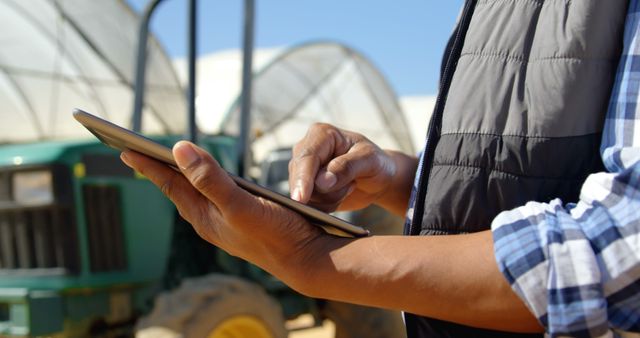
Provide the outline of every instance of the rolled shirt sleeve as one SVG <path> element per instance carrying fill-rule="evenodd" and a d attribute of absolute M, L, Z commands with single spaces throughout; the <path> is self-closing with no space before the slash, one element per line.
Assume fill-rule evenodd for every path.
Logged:
<path fill-rule="evenodd" d="M 531 202 L 522 207 L 501 213 L 492 224 L 496 257 L 500 269 L 509 282 L 551 336 L 565 335 L 598 337 L 610 334 L 612 328 L 624 331 L 640 331 L 640 193 L 638 189 L 640 170 L 638 165 L 618 175 L 603 173 L 591 175 L 583 186 L 581 201 L 576 205 L 563 205 L 560 200 L 544 203 Z"/>

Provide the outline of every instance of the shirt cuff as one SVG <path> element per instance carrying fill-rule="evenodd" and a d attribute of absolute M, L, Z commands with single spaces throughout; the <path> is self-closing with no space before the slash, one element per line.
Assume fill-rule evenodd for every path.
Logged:
<path fill-rule="evenodd" d="M 523 207 L 500 213 L 492 223 L 492 228 L 495 256 L 499 268 L 513 289 L 543 326 L 547 328 L 547 310 L 548 306 L 547 295 L 548 268 L 549 264 L 548 257 L 542 245 L 539 228 L 540 224 L 544 222 L 545 214 L 552 205 L 533 202 L 529 202 Z"/>

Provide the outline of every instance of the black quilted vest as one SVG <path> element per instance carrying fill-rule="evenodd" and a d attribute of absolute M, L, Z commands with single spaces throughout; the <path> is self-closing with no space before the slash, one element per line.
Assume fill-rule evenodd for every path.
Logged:
<path fill-rule="evenodd" d="M 528 201 L 546 202 L 559 197 L 565 202 L 577 202 L 582 183 L 589 174 L 603 170 L 599 149 L 602 129 L 622 44 L 622 37 L 628 1 L 624 0 L 467 0 L 456 30 L 449 44 L 445 57 L 437 103 L 430 123 L 415 203 L 411 206 L 413 215 L 404 232 L 409 235 L 450 235 L 488 230 L 497 213 L 523 205 Z M 437 320 L 406 314 L 408 337 L 515 337 L 519 335 L 471 328 Z"/>

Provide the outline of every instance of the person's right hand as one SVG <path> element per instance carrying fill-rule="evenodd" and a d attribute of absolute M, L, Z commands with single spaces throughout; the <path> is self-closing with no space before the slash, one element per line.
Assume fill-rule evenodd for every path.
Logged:
<path fill-rule="evenodd" d="M 362 208 L 376 202 L 389 188 L 397 171 L 397 167 L 392 154 L 384 151 L 361 134 L 342 130 L 327 124 L 314 124 L 309 130 L 304 138 L 295 145 L 292 159 L 289 164 L 289 180 L 291 197 L 295 200 L 306 203 L 324 211 L 347 210 L 353 210 Z"/>

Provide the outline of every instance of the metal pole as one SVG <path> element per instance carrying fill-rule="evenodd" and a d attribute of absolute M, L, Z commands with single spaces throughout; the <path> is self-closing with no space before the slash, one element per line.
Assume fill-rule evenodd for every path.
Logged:
<path fill-rule="evenodd" d="M 157 7 L 157 5 L 164 0 L 150 0 L 147 4 L 144 10 L 142 20 L 140 24 L 138 38 L 138 44 L 136 60 L 136 71 L 134 93 L 134 101 L 132 119 L 132 129 L 137 132 L 140 132 L 142 127 L 142 111 L 144 102 L 145 82 L 146 65 L 147 55 L 147 45 L 149 26 L 151 16 Z"/>
<path fill-rule="evenodd" d="M 188 86 L 187 91 L 188 125 L 187 138 L 193 143 L 197 142 L 196 109 L 195 105 L 196 93 L 196 56 L 197 52 L 196 48 L 197 26 L 197 17 L 196 12 L 197 4 L 197 0 L 189 0 L 188 15 Z"/>
<path fill-rule="evenodd" d="M 243 59 L 241 103 L 240 110 L 240 132 L 238 146 L 238 157 L 239 161 L 238 166 L 238 174 L 243 177 L 247 177 L 250 163 L 252 159 L 251 154 L 250 143 L 252 138 L 250 132 L 250 114 L 252 98 L 251 92 L 252 86 L 252 66 L 254 38 L 255 0 L 245 0 L 244 5 Z"/>

